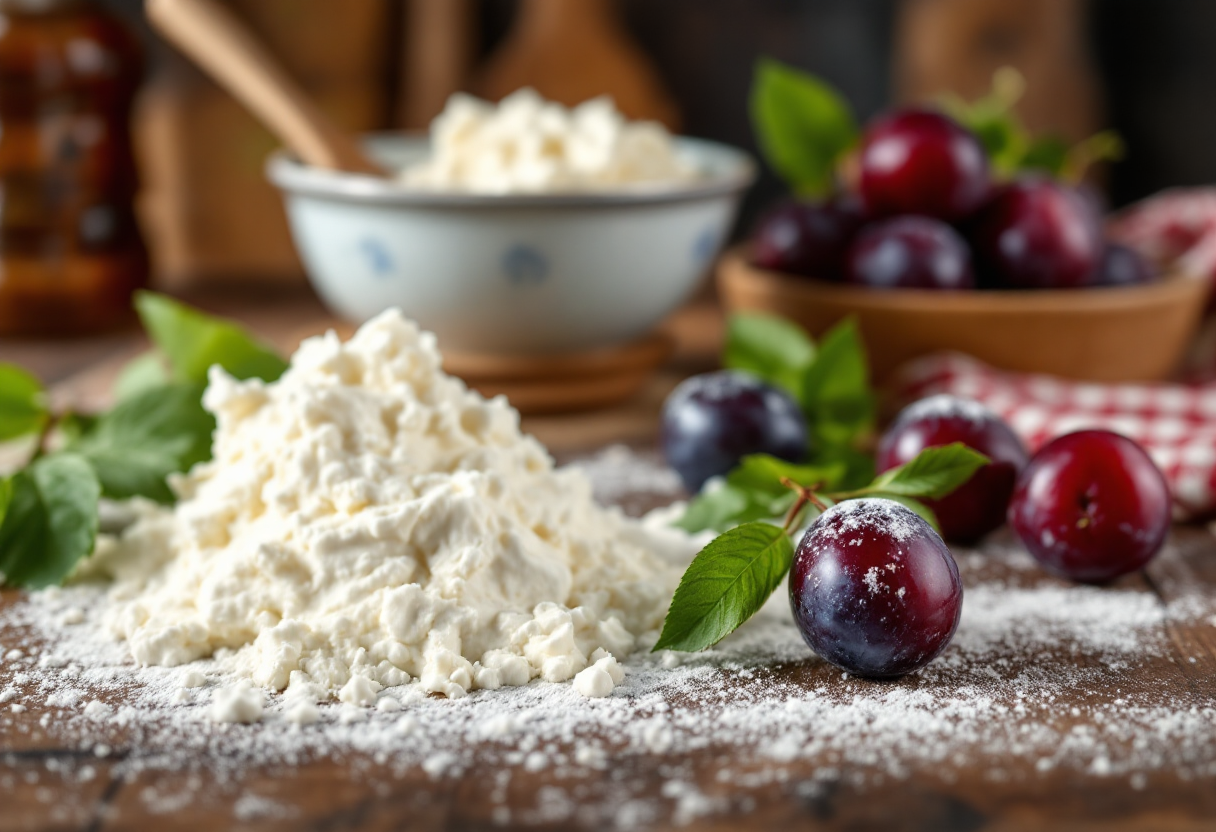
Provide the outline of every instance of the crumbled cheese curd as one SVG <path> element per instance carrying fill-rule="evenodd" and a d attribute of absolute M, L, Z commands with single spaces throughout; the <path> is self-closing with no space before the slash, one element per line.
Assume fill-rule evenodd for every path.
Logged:
<path fill-rule="evenodd" d="M 524 88 L 495 104 L 458 92 L 431 124 L 431 157 L 402 171 L 401 182 L 420 188 L 493 194 L 532 193 L 616 189 L 627 186 L 667 185 L 696 179 L 697 171 L 677 154 L 670 133 L 657 122 L 627 120 L 607 97 L 596 98 L 570 109 L 542 98 L 535 90 Z"/>
<path fill-rule="evenodd" d="M 203 403 L 217 418 L 213 458 L 173 483 L 181 499 L 173 510 L 142 506 L 142 517 L 118 539 L 103 539 L 88 571 L 112 578 L 110 625 L 141 665 L 175 666 L 212 656 L 230 673 L 304 701 L 339 700 L 352 706 L 372 707 L 383 689 L 409 684 L 454 698 L 473 690 L 523 685 L 536 678 L 562 683 L 593 667 L 576 689 L 600 697 L 622 680 L 617 659 L 654 640 L 680 573 L 672 561 L 689 557 L 696 545 L 676 532 L 652 528 L 596 504 L 584 472 L 556 469 L 542 445 L 520 432 L 518 415 L 501 397 L 488 401 L 441 371 L 435 339 L 391 310 L 364 325 L 347 344 L 332 333 L 305 341 L 278 382 L 238 381 L 214 367 Z M 215 719 L 253 720 L 262 703 L 248 691 L 216 693 Z M 294 719 L 306 723 L 313 711 L 297 706 Z"/>

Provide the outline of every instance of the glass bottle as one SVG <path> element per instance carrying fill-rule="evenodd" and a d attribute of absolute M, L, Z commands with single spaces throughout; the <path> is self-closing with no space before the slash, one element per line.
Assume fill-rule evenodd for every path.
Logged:
<path fill-rule="evenodd" d="M 148 257 L 133 211 L 138 183 L 131 145 L 130 109 L 142 72 L 141 50 L 135 37 L 115 17 L 90 0 L 0 0 L 0 335 L 76 335 L 105 329 L 129 319 L 133 291 L 147 282 Z"/>

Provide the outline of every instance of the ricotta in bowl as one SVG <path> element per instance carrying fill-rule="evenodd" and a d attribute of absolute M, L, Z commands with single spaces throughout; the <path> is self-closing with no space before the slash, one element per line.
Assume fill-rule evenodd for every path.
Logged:
<path fill-rule="evenodd" d="M 692 181 L 698 174 L 694 167 L 677 153 L 670 133 L 655 121 L 628 121 L 605 95 L 571 108 L 546 100 L 527 87 L 494 104 L 463 93 L 454 94 L 430 127 L 431 153 L 426 160 L 407 166 L 400 175 L 401 182 L 422 189 L 488 194 L 551 193 L 612 190 L 624 188 L 667 186 Z"/>

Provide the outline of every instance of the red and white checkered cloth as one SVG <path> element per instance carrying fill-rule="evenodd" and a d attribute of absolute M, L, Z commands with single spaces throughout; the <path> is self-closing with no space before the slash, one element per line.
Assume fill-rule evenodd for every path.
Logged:
<path fill-rule="evenodd" d="M 1033 451 L 1054 437 L 1080 429 L 1099 428 L 1115 431 L 1136 441 L 1146 449 L 1168 479 L 1181 519 L 1196 519 L 1216 513 L 1216 382 L 1197 384 L 1101 384 L 1068 381 L 1049 376 L 1003 372 L 962 354 L 940 354 L 919 359 L 901 369 L 893 389 L 901 405 L 934 394 L 947 393 L 981 402 L 1004 418 Z"/>
<path fill-rule="evenodd" d="M 1133 248 L 1157 263 L 1170 263 L 1176 269 L 1186 274 L 1206 279 L 1216 291 L 1216 187 L 1176 188 L 1163 191 L 1124 209 L 1108 221 L 1106 230 L 1108 238 Z"/>

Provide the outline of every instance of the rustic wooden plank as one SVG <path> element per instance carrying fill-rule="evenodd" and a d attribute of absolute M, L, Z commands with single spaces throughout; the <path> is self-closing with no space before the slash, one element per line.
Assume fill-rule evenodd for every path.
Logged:
<path fill-rule="evenodd" d="M 9 832 L 61 831 L 68 832 L 94 829 L 111 801 L 125 784 L 113 774 L 114 761 L 95 759 L 91 753 L 30 750 L 0 754 L 0 828 Z"/>
<path fill-rule="evenodd" d="M 1168 633 L 1176 652 L 1175 658 L 1180 673 L 1199 689 L 1209 689 L 1216 676 L 1216 554 L 1216 541 L 1208 529 L 1194 527 L 1178 530 L 1173 534 L 1172 542 L 1150 566 L 1147 572 L 1148 579 L 1165 603 Z"/>
<path fill-rule="evenodd" d="M 790 827 L 841 830 L 877 828 L 971 829 L 1209 829 L 1216 814 L 1216 780 L 1164 768 L 1142 771 L 1139 783 L 1130 786 L 1127 777 L 1095 777 L 1069 766 L 1040 770 L 1025 758 L 999 756 L 921 766 L 901 780 L 857 764 L 843 764 L 830 754 L 778 764 L 750 759 L 736 748 L 712 746 L 694 754 L 639 754 L 610 750 L 607 768 L 573 775 L 551 768 L 536 772 L 514 770 L 500 795 L 493 794 L 500 771 L 494 763 L 477 763 L 454 779 L 433 780 L 417 768 L 402 772 L 357 754 L 247 771 L 236 778 L 208 771 L 139 771 L 126 783 L 106 786 L 45 780 L 53 805 L 80 805 L 99 822 L 93 828 L 111 830 L 179 829 L 324 830 L 355 828 L 441 830 L 605 828 L 626 820 L 623 828 L 718 830 Z M 1100 727 L 1103 711 L 1115 698 L 1169 691 L 1181 704 L 1199 707 L 1216 703 L 1216 679 L 1178 661 L 1178 654 L 1152 654 L 1127 671 L 1107 673 L 1108 683 L 1061 701 L 1055 729 L 1063 736 L 1075 727 Z M 835 670 L 810 656 L 802 660 L 722 673 L 724 688 L 780 684 L 842 692 L 849 683 Z M 1204 534 L 1182 529 L 1166 558 L 1154 570 L 1154 585 L 1167 584 L 1162 575 L 1194 563 L 1194 572 L 1182 582 L 1202 597 L 1211 598 L 1205 563 L 1216 556 L 1216 548 Z M 1000 558 L 981 552 L 962 555 L 969 581 L 1023 587 L 1067 585 L 1027 567 L 1012 568 Z M 21 742 L 21 760 L 0 759 L 0 777 L 37 768 L 40 754 L 64 755 L 63 743 L 31 729 L 28 734 L 3 733 L 3 750 Z M 1049 674 L 1094 661 L 1063 648 L 1025 656 L 1010 646 L 1000 676 L 1011 680 L 1030 667 Z M 23 788 L 17 816 L 23 828 L 35 828 L 49 804 Z M 674 780 L 696 784 L 699 803 L 690 811 L 666 786 Z M 1149 584 L 1136 575 L 1119 582 L 1111 591 L 1151 594 Z M 925 682 L 913 677 L 884 685 L 912 690 Z M 943 683 L 975 669 L 957 668 L 936 678 Z M 33 707 L 19 717 L 35 725 L 39 711 Z M 115 756 L 125 753 L 122 735 L 114 736 Z M 992 553 L 1010 544 L 1000 535 L 989 548 Z M 649 806 L 652 815 L 630 815 L 639 806 Z M 563 807 L 553 793 L 578 803 Z M 1216 746 L 1203 753 L 1216 762 Z"/>

